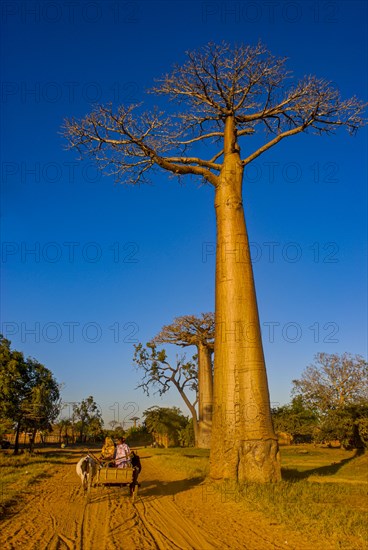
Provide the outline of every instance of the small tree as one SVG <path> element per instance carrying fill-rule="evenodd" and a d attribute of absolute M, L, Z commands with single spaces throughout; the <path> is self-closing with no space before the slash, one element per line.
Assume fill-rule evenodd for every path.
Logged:
<path fill-rule="evenodd" d="M 285 432 L 290 435 L 295 443 L 308 442 L 312 440 L 315 429 L 318 423 L 318 417 L 315 411 L 308 408 L 303 402 L 301 396 L 295 396 L 289 405 L 281 406 L 272 410 L 272 414 L 273 422 L 276 433 Z"/>
<path fill-rule="evenodd" d="M 348 449 L 355 448 L 361 450 L 368 447 L 368 435 L 367 431 L 368 423 L 368 404 L 352 405 L 329 411 L 323 417 L 321 423 L 320 428 L 316 434 L 316 441 L 326 441 L 339 440 L 342 446 Z"/>
<path fill-rule="evenodd" d="M 0 416 L 0 438 L 2 438 L 7 434 L 13 430 L 13 422 L 9 419 Z"/>
<path fill-rule="evenodd" d="M 179 441 L 181 446 L 186 447 L 193 447 L 195 446 L 195 442 L 193 425 L 193 421 L 191 418 L 188 423 L 184 428 L 180 430 L 179 435 Z"/>
<path fill-rule="evenodd" d="M 112 431 L 114 431 L 114 430 L 118 425 L 119 427 L 119 422 L 115 420 L 113 420 L 109 422 L 109 426 L 110 426 Z"/>
<path fill-rule="evenodd" d="M 75 426 L 79 433 L 79 438 L 80 442 L 85 442 L 88 434 L 94 438 L 97 434 L 101 434 L 103 425 L 102 416 L 99 407 L 95 402 L 93 396 L 90 396 L 79 403 L 73 406 L 73 418 Z"/>
<path fill-rule="evenodd" d="M 293 393 L 301 399 L 306 406 L 312 409 L 318 414 L 319 422 L 319 429 L 315 436 L 318 441 L 338 439 L 345 447 L 363 448 L 367 444 L 366 429 L 368 418 L 368 363 L 361 356 L 345 353 L 341 355 L 335 354 L 318 353 L 315 357 L 315 362 L 306 368 L 300 379 L 292 381 L 294 385 Z"/>
<path fill-rule="evenodd" d="M 166 447 L 171 446 L 176 446 L 179 444 L 181 431 L 187 426 L 188 420 L 182 413 L 180 409 L 176 407 L 167 408 L 163 407 L 153 406 L 143 412 L 144 422 L 147 429 L 153 436 L 155 440 Z"/>
<path fill-rule="evenodd" d="M 212 421 L 213 393 L 213 371 L 211 358 L 214 348 L 215 322 L 214 313 L 202 313 L 200 316 L 190 315 L 183 316 L 175 318 L 172 324 L 164 326 L 159 333 L 152 341 L 159 344 L 168 343 L 174 344 L 182 347 L 193 346 L 197 347 L 198 367 L 198 433 L 196 446 L 206 448 L 210 447 Z"/>
<path fill-rule="evenodd" d="M 59 414 L 60 410 L 60 399 L 59 386 L 50 371 L 33 359 L 27 360 L 31 380 L 27 398 L 22 402 L 23 418 L 23 427 L 31 431 L 32 435 L 30 441 L 30 451 L 33 451 L 34 442 L 37 430 L 51 430 L 52 424 Z"/>
<path fill-rule="evenodd" d="M 69 429 L 71 428 L 72 424 L 71 420 L 66 418 L 61 418 L 56 424 L 59 434 L 59 443 L 63 443 L 64 441 L 67 446 L 69 443 Z"/>
<path fill-rule="evenodd" d="M 143 370 L 144 374 L 138 388 L 142 388 L 144 392 L 148 395 L 152 386 L 159 395 L 163 395 L 173 386 L 177 389 L 181 397 L 191 413 L 195 437 L 196 443 L 198 439 L 198 418 L 196 409 L 196 405 L 198 400 L 197 392 L 198 388 L 198 380 L 197 367 L 194 356 L 192 361 L 186 361 L 185 355 L 176 359 L 176 366 L 168 361 L 167 355 L 164 349 L 158 350 L 154 343 L 150 342 L 145 347 L 140 343 L 134 346 L 135 350 L 133 361 L 139 369 Z M 191 401 L 186 391 L 189 390 L 195 392 L 195 400 Z"/>
<path fill-rule="evenodd" d="M 315 362 L 306 368 L 300 379 L 293 380 L 294 387 L 292 391 L 294 395 L 300 395 L 305 403 L 311 408 L 323 414 L 331 410 L 341 409 L 347 406 L 362 403 L 368 401 L 368 363 L 362 356 L 345 353 L 341 355 L 336 354 L 318 353 L 315 357 Z"/>
<path fill-rule="evenodd" d="M 129 445 L 138 446 L 146 446 L 152 443 L 152 436 L 148 431 L 146 425 L 140 425 L 135 427 L 133 426 L 128 429 L 126 433 L 126 437 Z"/>

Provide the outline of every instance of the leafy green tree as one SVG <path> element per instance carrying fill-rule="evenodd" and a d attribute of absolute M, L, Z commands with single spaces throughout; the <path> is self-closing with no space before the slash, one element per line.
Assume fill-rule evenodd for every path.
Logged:
<path fill-rule="evenodd" d="M 172 408 L 153 406 L 143 412 L 144 422 L 147 429 L 153 436 L 156 441 L 166 446 L 173 445 L 178 445 L 180 440 L 179 433 L 188 425 L 188 419 L 182 413 L 178 407 L 170 407 Z"/>
<path fill-rule="evenodd" d="M 320 428 L 316 434 L 316 441 L 324 441 L 339 440 L 342 445 L 347 449 L 354 448 L 361 450 L 368 447 L 368 401 L 366 404 L 350 405 L 328 411 L 324 416 L 321 423 Z"/>
<path fill-rule="evenodd" d="M 60 399 L 59 386 L 50 371 L 33 359 L 28 359 L 27 362 L 30 373 L 30 386 L 28 390 L 28 397 L 23 401 L 22 408 L 24 413 L 23 422 L 23 427 L 32 432 L 30 444 L 30 449 L 32 452 L 37 430 L 50 430 L 54 421 L 57 417 L 60 411 Z"/>
<path fill-rule="evenodd" d="M 103 422 L 101 418 L 95 416 L 95 417 L 91 418 L 91 419 L 88 424 L 86 430 L 86 436 L 87 440 L 96 442 L 97 441 L 101 441 L 103 438 Z"/>
<path fill-rule="evenodd" d="M 126 433 L 126 437 L 129 445 L 135 445 L 133 446 L 144 445 L 149 445 L 152 441 L 152 436 L 148 431 L 146 425 L 142 425 L 138 426 L 133 426 L 128 429 Z"/>
<path fill-rule="evenodd" d="M 317 440 L 338 440 L 346 447 L 363 448 L 366 444 L 366 429 L 368 418 L 368 363 L 362 356 L 345 353 L 341 355 L 336 354 L 318 353 L 315 357 L 315 362 L 306 368 L 300 379 L 294 380 L 293 394 L 299 397 L 305 405 L 317 413 L 319 429 L 316 433 Z"/>
<path fill-rule="evenodd" d="M 73 423 L 75 428 L 79 434 L 79 442 L 85 442 L 88 436 L 94 439 L 102 434 L 102 430 L 103 422 L 101 412 L 98 406 L 94 400 L 93 396 L 90 396 L 79 403 L 73 406 Z"/>
<path fill-rule="evenodd" d="M 1 336 L 0 339 L 0 415 L 3 420 L 10 420 L 15 427 L 16 433 L 14 454 L 17 454 L 19 446 L 19 435 L 21 427 L 21 422 L 23 418 L 22 404 L 26 394 L 28 379 L 28 375 L 23 354 L 20 352 L 10 350 L 11 342 Z"/>
<path fill-rule="evenodd" d="M 187 425 L 179 431 L 179 437 L 180 445 L 186 447 L 193 447 L 195 446 L 195 442 L 193 425 L 193 421 L 194 420 L 190 419 Z"/>
<path fill-rule="evenodd" d="M 56 422 L 55 426 L 58 430 L 59 434 L 59 443 L 65 442 L 68 446 L 69 442 L 69 430 L 71 429 L 72 425 L 71 419 L 66 418 L 62 418 L 57 422 Z"/>
<path fill-rule="evenodd" d="M 291 435 L 294 442 L 298 442 L 311 441 L 316 427 L 318 423 L 318 417 L 315 411 L 313 411 L 305 405 L 301 396 L 295 396 L 290 404 L 281 406 L 272 410 L 272 414 L 273 422 L 276 433 L 285 432 Z"/>
<path fill-rule="evenodd" d="M 59 386 L 50 371 L 34 359 L 29 358 L 25 359 L 21 352 L 10 350 L 10 341 L 0 336 L 0 419 L 12 421 L 16 431 L 14 453 L 17 454 L 19 449 L 19 436 L 21 428 L 31 430 L 33 434 L 31 444 L 37 429 L 48 429 L 59 413 L 60 407 L 60 397 Z"/>
<path fill-rule="evenodd" d="M 300 395 L 305 403 L 311 408 L 321 413 L 339 409 L 349 405 L 363 403 L 368 401 L 368 363 L 362 356 L 345 353 L 341 355 L 336 354 L 318 353 L 315 357 L 315 362 L 306 368 L 302 374 L 301 378 L 293 381 L 294 388 L 291 392 L 295 395 Z"/>
<path fill-rule="evenodd" d="M 362 443 L 367 450 L 368 448 L 368 411 L 366 411 L 364 415 L 359 418 L 357 423 L 359 432 L 359 436 L 361 440 Z"/>
<path fill-rule="evenodd" d="M 2 438 L 7 434 L 13 430 L 13 423 L 11 420 L 1 417 L 0 418 L 0 438 Z"/>

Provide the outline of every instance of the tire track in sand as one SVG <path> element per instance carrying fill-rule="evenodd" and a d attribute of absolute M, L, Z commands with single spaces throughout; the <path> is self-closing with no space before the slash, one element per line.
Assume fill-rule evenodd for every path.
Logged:
<path fill-rule="evenodd" d="M 282 549 L 313 550 L 321 546 L 322 541 L 307 540 L 299 534 L 294 533 L 257 512 L 251 512 L 239 503 L 228 500 L 198 479 L 189 479 L 182 473 L 164 468 L 154 457 L 150 458 L 148 449 L 140 451 L 143 469 L 140 479 L 142 484 L 136 502 L 131 501 L 127 488 L 105 487 L 93 488 L 88 499 L 84 497 L 74 466 L 84 451 L 71 448 L 66 454 L 65 464 L 56 466 L 52 475 L 31 486 L 21 495 L 17 504 L 2 521 L 0 532 L 0 548 L 6 550 L 123 550 L 213 550 L 220 549 L 243 550 L 259 550 Z M 322 542 L 324 550 L 331 547 L 326 540 Z"/>
<path fill-rule="evenodd" d="M 220 547 L 211 539 L 208 534 L 202 533 L 200 529 L 186 519 L 171 498 L 162 496 L 153 500 L 146 500 L 143 498 L 135 504 L 136 509 L 141 521 L 156 543 L 158 549 L 193 550 L 213 550 Z"/>

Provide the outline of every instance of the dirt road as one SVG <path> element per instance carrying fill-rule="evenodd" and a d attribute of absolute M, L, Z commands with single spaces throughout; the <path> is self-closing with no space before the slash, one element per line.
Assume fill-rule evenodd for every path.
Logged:
<path fill-rule="evenodd" d="M 141 486 L 138 497 L 134 503 L 130 500 L 127 487 L 94 487 L 88 500 L 83 495 L 74 467 L 81 454 L 80 450 L 66 454 L 65 462 L 57 466 L 52 476 L 41 480 L 22 496 L 19 502 L 2 521 L 0 535 L 0 547 L 8 549 L 47 550 L 109 550 L 190 549 L 201 550 L 224 549 L 240 550 L 300 549 L 304 550 L 322 548 L 314 541 L 309 541 L 258 513 L 249 512 L 239 503 L 234 502 L 230 496 L 214 491 L 213 486 L 196 479 L 189 480 L 175 472 L 165 470 L 150 457 L 149 449 L 142 449 L 140 453 L 142 465 Z M 323 549 L 330 548 L 323 541 Z"/>

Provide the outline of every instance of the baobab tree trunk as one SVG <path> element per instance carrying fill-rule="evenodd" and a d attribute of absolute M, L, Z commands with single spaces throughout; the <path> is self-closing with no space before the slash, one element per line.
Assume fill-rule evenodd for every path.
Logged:
<path fill-rule="evenodd" d="M 197 411 L 195 405 L 192 404 L 189 400 L 187 396 L 179 384 L 175 383 L 175 380 L 174 383 L 177 388 L 179 392 L 179 393 L 187 406 L 191 414 L 193 423 L 193 427 L 194 437 L 195 447 L 198 447 L 199 425 Z"/>
<path fill-rule="evenodd" d="M 238 481 L 279 481 L 280 469 L 278 446 L 271 419 L 268 385 L 261 336 L 254 282 L 242 201 L 242 189 L 243 167 L 241 163 L 233 117 L 227 117 L 225 129 L 224 161 L 219 184 L 216 189 L 215 201 L 217 229 L 215 335 L 214 392 L 210 476 L 216 479 L 234 479 Z"/>
<path fill-rule="evenodd" d="M 198 395 L 198 408 L 199 412 L 198 419 L 198 433 L 197 446 L 200 448 L 210 448 L 211 439 L 212 417 L 213 389 L 213 381 L 211 357 L 212 353 L 211 349 L 207 346 L 200 342 L 197 347 L 198 351 L 198 386 L 199 390 Z"/>

